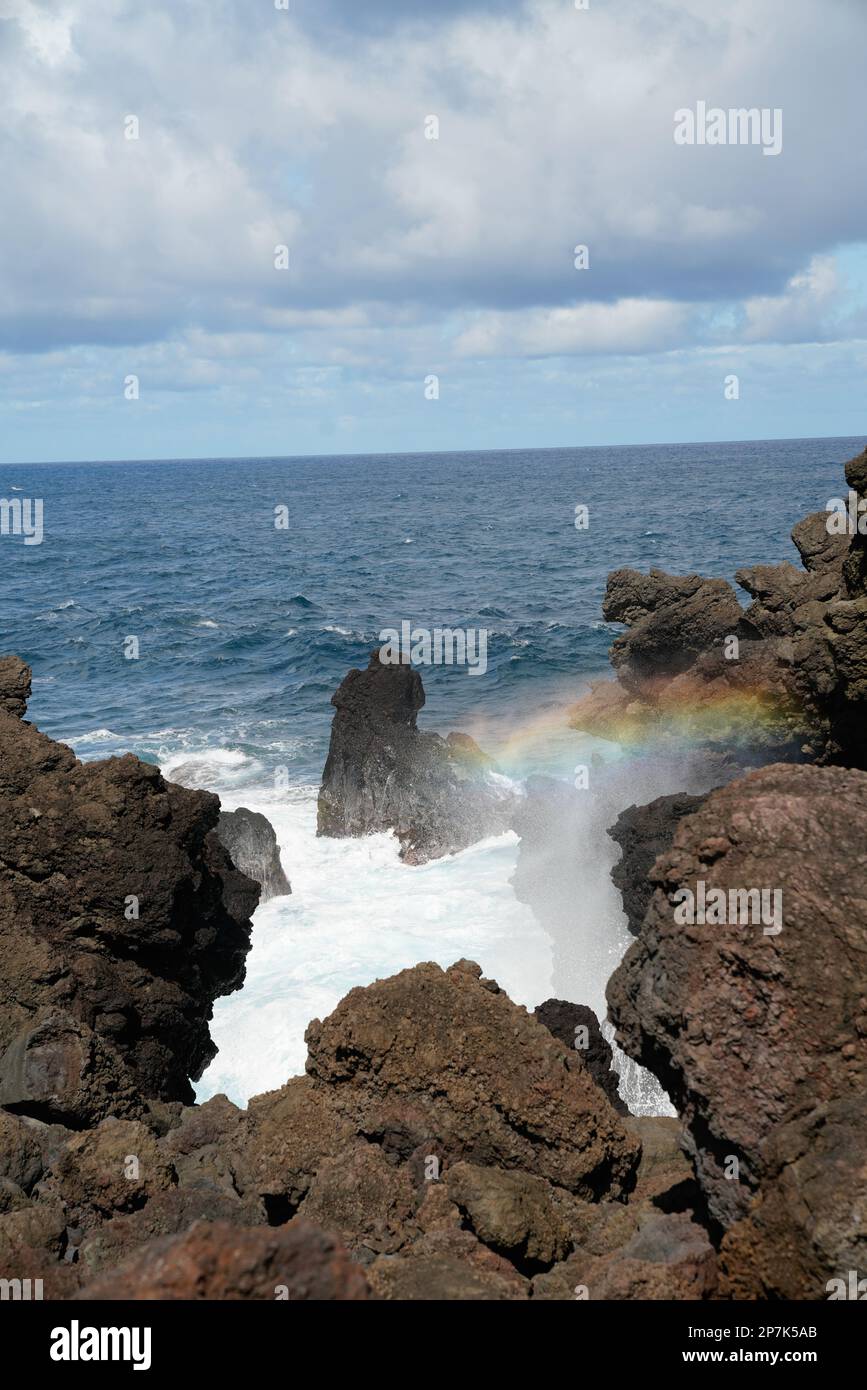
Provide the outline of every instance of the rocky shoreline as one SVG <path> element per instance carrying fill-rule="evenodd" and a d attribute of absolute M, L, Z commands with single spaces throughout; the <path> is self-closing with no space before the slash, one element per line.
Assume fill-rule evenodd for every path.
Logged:
<path fill-rule="evenodd" d="M 678 1119 L 624 1115 L 598 1020 L 579 1001 L 549 1000 L 529 1014 L 470 962 L 422 964 L 349 993 L 327 1019 L 309 1024 L 306 1073 L 239 1109 L 222 1096 L 195 1106 L 191 1084 L 215 1053 L 208 1026 L 215 998 L 242 987 L 253 912 L 263 891 L 289 891 L 265 827 L 227 822 L 214 795 L 178 787 L 132 756 L 84 764 L 25 720 L 30 672 L 16 657 L 0 657 L 0 1279 L 42 1281 L 45 1298 L 612 1300 L 825 1299 L 831 1281 L 867 1269 L 867 742 L 867 572 L 864 537 L 831 537 L 819 512 L 792 533 L 804 566 L 755 566 L 737 576 L 753 600 L 745 610 L 724 581 L 617 570 L 610 578 L 604 616 L 627 626 L 611 651 L 617 677 L 573 710 L 574 725 L 608 736 L 652 738 L 676 760 L 684 738 L 702 750 L 705 790 L 686 787 L 610 819 L 621 857 L 613 872 L 634 941 L 607 988 L 618 1045 L 663 1083 Z M 373 660 L 341 684 L 318 812 L 320 834 L 353 835 L 393 828 L 410 864 L 448 853 L 513 824 L 518 813 L 472 740 L 417 730 L 424 694 L 417 672 Z M 516 891 L 532 893 L 559 810 L 546 811 L 543 789 L 521 809 L 528 846 Z M 779 894 L 780 916 L 741 921 L 705 910 L 762 890 Z M 848 486 L 867 499 L 867 452 L 846 466 Z M 701 899 L 697 916 L 675 910 Z"/>

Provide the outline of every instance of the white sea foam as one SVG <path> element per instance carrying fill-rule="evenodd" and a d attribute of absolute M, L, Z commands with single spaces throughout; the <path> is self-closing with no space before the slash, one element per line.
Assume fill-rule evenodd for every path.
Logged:
<path fill-rule="evenodd" d="M 548 886 L 533 891 L 534 910 L 519 900 L 511 883 L 518 863 L 519 842 L 514 833 L 489 839 L 455 855 L 411 869 L 398 859 L 398 842 L 390 833 L 346 840 L 316 838 L 316 788 L 295 786 L 282 793 L 260 779 L 257 762 L 238 750 L 219 748 L 171 756 L 162 767 L 167 776 L 217 791 L 226 810 L 242 805 L 264 814 L 273 823 L 293 895 L 264 905 L 256 913 L 245 988 L 216 1002 L 211 1031 L 219 1052 L 197 1087 L 199 1101 L 223 1090 L 239 1104 L 305 1070 L 304 1030 L 313 1017 L 326 1017 L 349 990 L 431 959 L 444 967 L 463 957 L 477 960 L 486 975 L 495 977 L 514 1001 L 532 1008 L 553 995 L 589 1005 L 603 1019 L 606 981 L 629 943 L 619 897 L 609 875 L 616 850 L 604 829 L 614 817 L 588 815 L 586 824 L 563 824 L 562 844 L 555 834 Z M 558 726 L 535 737 L 528 763 L 514 751 L 505 758 L 513 776 L 493 774 L 505 786 L 522 793 L 526 774 L 544 770 L 561 777 L 586 752 L 586 738 Z M 655 1079 L 615 1050 L 622 1094 L 635 1113 L 674 1113 Z M 660 774 L 646 772 L 635 785 L 628 777 L 621 790 L 625 798 L 638 791 L 646 801 L 670 787 L 655 784 Z M 580 892 L 572 893 L 568 866 L 578 863 Z M 568 877 L 559 885 L 558 863 Z M 668 773 L 680 786 L 678 770 Z"/>
<path fill-rule="evenodd" d="M 477 960 L 517 1002 L 533 1007 L 551 994 L 551 945 L 529 908 L 519 902 L 509 884 L 516 860 L 518 839 L 511 834 L 484 841 L 453 857 L 412 869 L 399 861 L 397 839 L 385 833 L 351 841 L 315 838 L 315 788 L 281 801 L 265 788 L 258 796 L 221 794 L 226 809 L 242 804 L 265 814 L 275 827 L 293 896 L 266 904 L 255 913 L 253 941 L 244 990 L 217 1001 L 211 1031 L 220 1052 L 196 1088 L 199 1101 L 223 1090 L 238 1104 L 303 1072 L 307 1049 L 302 1037 L 310 1019 L 328 1015 L 348 990 L 430 959 L 445 967 L 464 956 Z"/>
<path fill-rule="evenodd" d="M 240 750 L 224 748 L 210 748 L 199 751 L 180 750 L 160 761 L 161 770 L 166 778 L 188 787 L 205 789 L 230 788 L 242 780 L 249 781 L 252 772 L 259 766 L 256 760 Z"/>

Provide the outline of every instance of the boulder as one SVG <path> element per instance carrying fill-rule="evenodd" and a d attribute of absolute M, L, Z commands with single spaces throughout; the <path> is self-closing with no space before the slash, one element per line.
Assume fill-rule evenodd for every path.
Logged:
<path fill-rule="evenodd" d="M 512 1003 L 505 994 L 485 987 L 478 964 L 461 961 L 446 971 L 429 962 L 362 989 L 352 989 L 326 1021 L 313 1020 L 307 1031 L 309 1077 L 330 1095 L 333 1108 L 362 1134 L 404 1159 L 419 1150 L 477 1164 L 524 1171 L 588 1198 L 627 1191 L 632 1182 L 639 1149 L 581 1061 L 562 1047 L 537 1020 Z"/>
<path fill-rule="evenodd" d="M 185 1233 L 151 1240 L 125 1262 L 94 1277 L 78 1295 L 79 1299 L 100 1301 L 157 1300 L 199 1300 L 356 1301 L 371 1297 L 364 1274 L 335 1239 L 306 1221 L 299 1220 L 275 1230 L 267 1227 L 242 1228 L 224 1221 L 196 1221 Z"/>
<path fill-rule="evenodd" d="M 217 829 L 218 838 L 228 853 L 236 869 L 261 886 L 260 902 L 291 894 L 291 887 L 282 866 L 275 830 L 265 816 L 242 807 L 230 812 L 221 811 Z"/>

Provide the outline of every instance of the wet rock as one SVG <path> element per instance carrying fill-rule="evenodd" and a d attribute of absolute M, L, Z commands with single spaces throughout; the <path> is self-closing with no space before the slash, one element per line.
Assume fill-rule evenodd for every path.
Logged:
<path fill-rule="evenodd" d="M 275 830 L 265 816 L 242 807 L 230 812 L 221 812 L 217 829 L 218 836 L 236 869 L 262 887 L 260 902 L 291 893 L 291 887 L 282 866 Z"/>
<path fill-rule="evenodd" d="M 331 700 L 336 709 L 318 806 L 318 835 L 337 837 L 358 836 L 394 830 L 401 843 L 401 857 L 412 865 L 458 851 L 489 835 L 502 833 L 507 829 L 514 796 L 492 776 L 492 764 L 467 735 L 451 734 L 446 738 L 417 728 L 417 716 L 426 701 L 420 675 L 408 665 L 382 663 L 377 650 L 372 654 L 367 671 L 351 670 Z"/>

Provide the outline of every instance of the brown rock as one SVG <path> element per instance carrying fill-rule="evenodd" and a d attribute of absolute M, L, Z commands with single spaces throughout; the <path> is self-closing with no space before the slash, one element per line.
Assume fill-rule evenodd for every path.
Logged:
<path fill-rule="evenodd" d="M 21 718 L 30 674 L 16 658 L 2 658 L 0 668 L 0 1103 L 37 1117 L 90 1125 L 108 1114 L 134 1114 L 142 1098 L 192 1101 L 189 1077 L 197 1078 L 215 1051 L 207 1029 L 214 998 L 241 985 L 258 887 L 236 872 L 214 833 L 219 814 L 218 798 L 165 783 L 158 770 L 131 756 L 84 764 Z"/>
<path fill-rule="evenodd" d="M 196 1221 L 219 1222 L 248 1227 L 266 1224 L 264 1208 L 252 1198 L 244 1199 L 218 1189 L 197 1186 L 172 1188 L 158 1192 L 139 1210 L 126 1214 L 120 1214 L 90 1229 L 79 1242 L 79 1262 L 85 1278 L 133 1257 L 143 1245 L 156 1238 L 184 1234 Z"/>
<path fill-rule="evenodd" d="M 331 1095 L 333 1107 L 363 1134 L 406 1156 L 423 1146 L 439 1144 L 450 1157 L 481 1165 L 525 1170 L 586 1197 L 623 1190 L 630 1184 L 639 1149 L 581 1063 L 569 1056 L 544 1027 L 501 993 L 494 994 L 480 983 L 481 968 L 463 963 L 444 972 L 435 964 L 423 964 L 366 988 L 352 990 L 324 1023 L 314 1020 L 307 1031 L 309 1076 Z"/>
<path fill-rule="evenodd" d="M 834 1280 L 843 1280 L 848 1289 L 850 1270 L 860 1279 L 867 1277 L 867 1093 L 861 1091 L 821 1106 L 772 1132 L 762 1154 L 765 1176 L 749 1214 L 726 1234 L 721 1251 L 721 1297 L 740 1299 L 821 1300 L 831 1296 Z"/>
<path fill-rule="evenodd" d="M 96 1129 L 73 1136 L 49 1172 L 42 1185 L 44 1192 L 66 1202 L 72 1224 L 89 1227 L 116 1213 L 137 1210 L 152 1196 L 173 1186 L 175 1179 L 174 1171 L 162 1154 L 154 1137 L 142 1123 L 111 1119 L 103 1121 Z"/>
<path fill-rule="evenodd" d="M 673 1300 L 692 1301 L 712 1297 L 716 1287 L 716 1257 L 705 1232 L 685 1214 L 666 1215 L 649 1208 L 641 1215 L 636 1232 L 622 1248 L 600 1257 L 579 1251 L 549 1272 L 533 1279 L 533 1298 L 545 1300 L 585 1299 L 591 1301 Z"/>
<path fill-rule="evenodd" d="M 609 983 L 608 998 L 618 1040 L 628 1054 L 654 1071 L 673 1099 L 684 1122 L 711 1213 L 725 1227 L 744 1216 L 765 1170 L 764 1142 L 775 1128 L 818 1103 L 848 1096 L 864 1086 L 867 1040 L 860 1026 L 867 959 L 867 774 L 803 766 L 771 766 L 710 794 L 700 809 L 680 823 L 671 851 L 659 859 L 651 875 L 656 889 L 640 935 Z M 782 893 L 782 931 L 755 925 L 679 924 L 675 919 L 675 894 L 685 888 L 697 894 L 699 881 L 725 892 L 759 889 Z"/>
<path fill-rule="evenodd" d="M 548 1267 L 565 1256 L 571 1246 L 570 1227 L 563 1210 L 557 1206 L 551 1184 L 525 1173 L 478 1167 L 467 1163 L 459 1163 L 447 1171 L 446 1184 L 450 1196 L 480 1241 L 507 1257 L 521 1269 Z"/>
<path fill-rule="evenodd" d="M 407 1169 L 388 1162 L 380 1148 L 373 1144 L 356 1143 L 352 1148 L 335 1157 L 322 1159 L 300 1211 L 304 1217 L 336 1233 L 352 1252 L 363 1260 L 398 1249 L 417 1228 L 413 1220 L 415 1196 Z"/>
<path fill-rule="evenodd" d="M 185 1234 L 150 1241 L 123 1264 L 101 1274 L 87 1284 L 78 1297 L 87 1300 L 245 1300 L 338 1301 L 367 1299 L 370 1295 L 364 1274 L 334 1239 L 309 1223 L 300 1219 L 276 1230 L 266 1227 L 240 1228 L 225 1222 L 195 1222 Z"/>
<path fill-rule="evenodd" d="M 508 1262 L 484 1247 L 467 1231 L 440 1231 L 424 1235 L 398 1255 L 378 1258 L 367 1272 L 373 1289 L 380 1299 L 405 1301 L 498 1301 L 522 1299 L 528 1297 L 529 1285 Z"/>
<path fill-rule="evenodd" d="M 22 718 L 25 713 L 31 693 L 31 670 L 17 656 L 0 656 L 0 711 L 16 718 Z"/>

